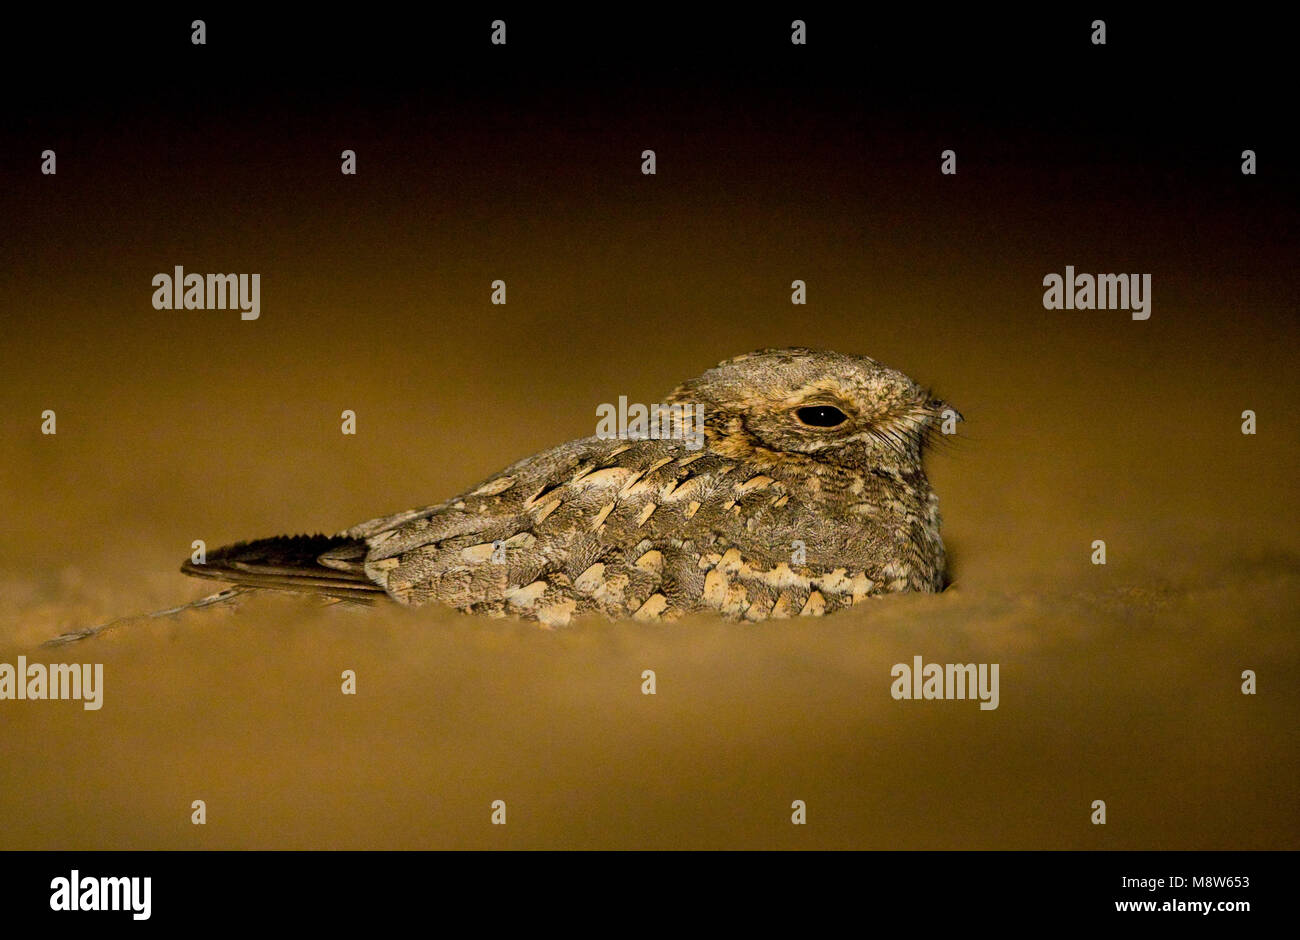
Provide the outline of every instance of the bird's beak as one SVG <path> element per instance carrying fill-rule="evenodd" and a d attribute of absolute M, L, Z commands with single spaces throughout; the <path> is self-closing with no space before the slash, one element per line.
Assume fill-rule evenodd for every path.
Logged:
<path fill-rule="evenodd" d="M 937 419 L 941 419 L 945 417 L 946 412 L 951 411 L 958 421 L 964 421 L 964 417 L 956 408 L 946 401 L 937 398 L 933 398 L 927 401 L 926 406 L 928 412 Z"/>

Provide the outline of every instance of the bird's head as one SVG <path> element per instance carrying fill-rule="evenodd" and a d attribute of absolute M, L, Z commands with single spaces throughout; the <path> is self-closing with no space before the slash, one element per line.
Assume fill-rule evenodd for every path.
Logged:
<path fill-rule="evenodd" d="M 803 348 L 764 349 L 729 359 L 675 389 L 665 401 L 703 407 L 708 448 L 726 455 L 773 466 L 822 472 L 838 469 L 860 472 L 919 470 L 925 447 L 944 419 L 962 420 L 960 413 L 903 374 L 866 357 Z"/>

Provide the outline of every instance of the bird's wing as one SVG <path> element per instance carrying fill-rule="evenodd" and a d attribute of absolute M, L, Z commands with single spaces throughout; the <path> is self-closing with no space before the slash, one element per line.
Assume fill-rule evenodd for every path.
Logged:
<path fill-rule="evenodd" d="M 628 441 L 587 438 L 521 461 L 448 503 L 365 522 L 344 534 L 367 542 L 364 572 L 398 601 L 413 606 L 437 601 L 467 611 L 519 615 L 562 624 L 575 612 L 598 609 L 610 615 L 661 619 L 705 605 L 737 618 L 817 613 L 844 604 L 870 589 L 870 581 L 851 572 L 821 570 L 791 561 L 791 539 L 799 536 L 798 513 L 784 487 L 766 475 L 746 471 L 736 460 L 669 440 Z M 807 533 L 811 556 L 818 533 Z"/>
<path fill-rule="evenodd" d="M 780 497 L 765 490 L 770 478 L 733 479 L 737 462 L 672 440 L 608 440 L 587 437 L 518 462 L 460 497 L 442 504 L 363 523 L 344 534 L 365 540 L 369 548 L 364 564 L 367 575 L 403 604 L 416 605 L 437 601 L 465 610 L 520 614 L 563 623 L 574 610 L 597 609 L 627 617 L 648 604 L 647 616 L 667 608 L 688 609 L 704 590 L 701 553 L 722 554 L 731 543 L 727 531 L 745 528 L 737 505 Z"/>

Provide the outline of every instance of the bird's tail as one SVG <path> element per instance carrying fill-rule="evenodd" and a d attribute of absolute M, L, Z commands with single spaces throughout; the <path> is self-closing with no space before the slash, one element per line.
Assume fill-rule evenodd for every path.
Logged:
<path fill-rule="evenodd" d="M 301 535 L 274 537 L 222 547 L 210 553 L 203 565 L 188 559 L 181 567 L 182 572 L 193 576 L 229 582 L 232 586 L 194 601 L 162 610 L 119 618 L 100 625 L 66 633 L 48 640 L 43 646 L 56 646 L 87 639 L 129 622 L 169 616 L 188 610 L 228 603 L 246 593 L 267 590 L 309 594 L 326 598 L 333 602 L 368 604 L 385 596 L 382 587 L 371 581 L 364 571 L 364 561 L 367 548 L 364 541 L 341 536 Z"/>
<path fill-rule="evenodd" d="M 227 582 L 243 586 L 322 595 L 344 599 L 366 598 L 383 593 L 383 588 L 369 579 L 363 567 L 367 548 L 365 541 L 344 536 L 300 535 L 268 538 L 226 546 L 211 552 L 202 565 L 187 559 L 180 570 L 185 574 Z"/>

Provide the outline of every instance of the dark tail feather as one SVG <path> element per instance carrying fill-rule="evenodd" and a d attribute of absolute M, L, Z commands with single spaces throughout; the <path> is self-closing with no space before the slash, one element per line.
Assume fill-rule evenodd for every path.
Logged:
<path fill-rule="evenodd" d="M 89 638 L 128 622 L 163 617 L 187 610 L 227 603 L 244 594 L 259 590 L 273 590 L 305 593 L 357 604 L 367 604 L 384 596 L 383 588 L 369 580 L 364 570 L 366 542 L 341 536 L 303 535 L 275 537 L 221 547 L 211 553 L 203 565 L 187 560 L 180 569 L 184 574 L 227 582 L 233 586 L 194 601 L 164 610 L 118 618 L 104 624 L 63 634 L 45 642 L 43 646 L 58 646 Z"/>
<path fill-rule="evenodd" d="M 306 593 L 351 600 L 384 594 L 383 588 L 371 581 L 364 571 L 365 541 L 339 536 L 301 535 L 274 537 L 222 547 L 209 554 L 204 565 L 186 561 L 180 570 L 185 574 L 232 583 L 237 586 Z"/>

